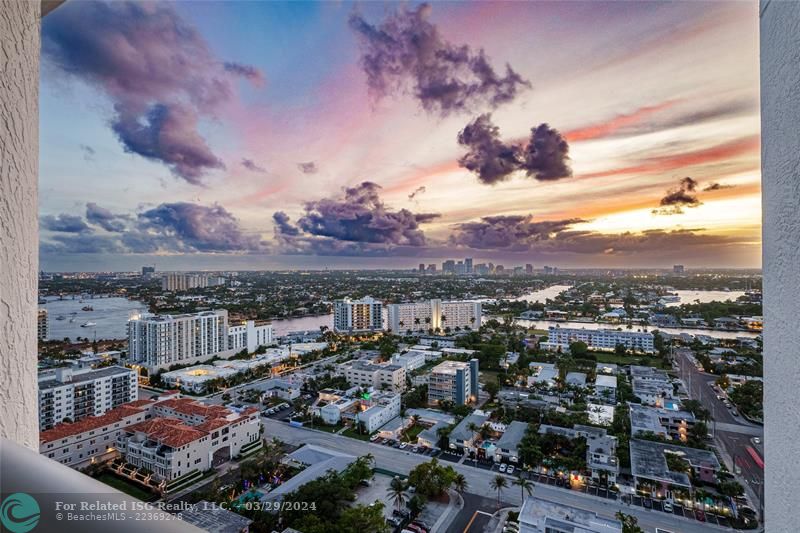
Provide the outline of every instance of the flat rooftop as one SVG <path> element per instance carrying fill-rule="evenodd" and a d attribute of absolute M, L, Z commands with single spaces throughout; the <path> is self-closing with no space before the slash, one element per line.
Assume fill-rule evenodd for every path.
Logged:
<path fill-rule="evenodd" d="M 444 361 L 434 367 L 431 371 L 431 373 L 444 374 L 456 374 L 456 370 L 464 370 L 469 369 L 469 363 L 460 361 Z"/>
<path fill-rule="evenodd" d="M 42 390 L 53 388 L 69 384 L 74 384 L 91 381 L 107 377 L 127 375 L 135 371 L 119 366 L 109 366 L 104 368 L 81 371 L 72 371 L 71 379 L 62 382 L 57 379 L 55 374 L 51 375 L 40 375 L 39 380 L 39 389 Z"/>
<path fill-rule="evenodd" d="M 692 485 L 687 473 L 670 471 L 667 465 L 666 454 L 671 452 L 687 461 L 694 467 L 702 466 L 716 470 L 720 468 L 720 464 L 714 453 L 710 451 L 669 444 L 637 439 L 630 439 L 631 472 L 633 476 L 663 482 L 682 485 L 688 487 Z"/>
<path fill-rule="evenodd" d="M 546 531 L 550 530 L 559 531 L 568 531 L 576 533 L 622 533 L 622 523 L 617 520 L 608 519 L 598 516 L 595 512 L 580 508 L 537 497 L 527 497 L 520 510 L 519 519 L 522 531 Z"/>

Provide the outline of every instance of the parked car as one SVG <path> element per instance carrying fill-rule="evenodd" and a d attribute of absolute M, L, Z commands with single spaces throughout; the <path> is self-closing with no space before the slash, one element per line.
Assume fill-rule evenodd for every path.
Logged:
<path fill-rule="evenodd" d="M 369 440 L 372 442 L 375 442 L 379 437 L 377 433 L 373 435 L 372 435 Z"/>
<path fill-rule="evenodd" d="M 401 443 L 399 447 L 401 449 L 405 449 L 408 445 L 408 444 L 404 442 L 405 443 Z"/>
<path fill-rule="evenodd" d="M 431 527 L 424 522 L 420 520 L 416 519 L 418 520 L 414 520 L 411 524 L 421 528 L 422 529 L 426 531 L 430 531 Z"/>
<path fill-rule="evenodd" d="M 697 520 L 701 522 L 705 522 L 706 521 L 706 517 L 704 511 L 700 509 L 695 509 L 694 513 Z"/>
<path fill-rule="evenodd" d="M 420 449 L 416 446 L 414 446 L 411 451 L 414 453 L 417 453 L 419 450 Z"/>
<path fill-rule="evenodd" d="M 515 469 L 514 466 L 510 465 L 508 465 L 506 472 L 506 473 L 510 475 L 514 473 Z"/>
<path fill-rule="evenodd" d="M 502 463 L 499 468 L 499 470 L 501 473 L 505 473 L 507 469 L 507 465 L 504 463 Z"/>
<path fill-rule="evenodd" d="M 734 408 L 731 409 L 731 413 L 734 417 L 738 416 L 738 411 Z"/>
<path fill-rule="evenodd" d="M 663 509 L 665 512 L 672 513 L 673 511 L 673 507 L 670 501 L 664 501 L 663 504 Z"/>

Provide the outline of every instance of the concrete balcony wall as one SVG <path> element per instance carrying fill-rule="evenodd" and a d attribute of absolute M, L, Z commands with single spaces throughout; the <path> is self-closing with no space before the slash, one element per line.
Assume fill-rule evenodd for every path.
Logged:
<path fill-rule="evenodd" d="M 797 333 L 800 322 L 800 125 L 800 2 L 762 0 L 760 8 L 762 141 L 764 321 L 763 337 L 764 341 L 765 392 L 764 405 L 765 429 L 765 488 L 764 493 L 767 531 L 797 531 L 797 519 L 794 510 L 798 503 L 797 487 L 800 482 L 800 411 L 797 407 L 796 389 L 800 383 L 800 365 L 798 361 Z"/>
<path fill-rule="evenodd" d="M 0 419 L 0 436 L 38 451 L 37 378 L 37 282 L 38 260 L 38 186 L 39 108 L 40 4 L 36 1 L 12 1 L 0 1 L 0 373 L 3 383 L 0 389 L 0 404 L 4 407 Z"/>

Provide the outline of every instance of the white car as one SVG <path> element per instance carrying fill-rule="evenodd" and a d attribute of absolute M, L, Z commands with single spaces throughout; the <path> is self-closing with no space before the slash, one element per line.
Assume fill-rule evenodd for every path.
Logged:
<path fill-rule="evenodd" d="M 404 449 L 409 445 L 406 443 L 401 443 L 399 447 L 400 449 Z"/>
<path fill-rule="evenodd" d="M 504 463 L 500 465 L 499 470 L 501 473 L 505 473 L 507 469 L 507 465 Z"/>
<path fill-rule="evenodd" d="M 666 512 L 673 512 L 673 507 L 670 501 L 664 501 L 663 504 L 663 510 Z"/>
<path fill-rule="evenodd" d="M 513 474 L 515 470 L 514 466 L 510 465 L 508 465 L 506 472 L 508 475 Z"/>

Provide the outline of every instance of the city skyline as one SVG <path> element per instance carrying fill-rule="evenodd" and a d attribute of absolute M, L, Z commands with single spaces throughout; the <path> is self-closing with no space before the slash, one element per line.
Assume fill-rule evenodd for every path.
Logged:
<path fill-rule="evenodd" d="M 475 262 L 564 267 L 751 267 L 760 267 L 760 202 L 757 30 L 756 3 L 694 4 L 653 3 L 409 4 L 139 4 L 80 2 L 65 5 L 43 21 L 42 110 L 40 200 L 43 270 L 132 270 L 153 262 L 162 270 L 293 268 L 412 267 L 453 257 L 475 257 Z"/>

